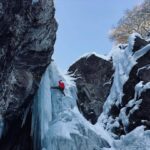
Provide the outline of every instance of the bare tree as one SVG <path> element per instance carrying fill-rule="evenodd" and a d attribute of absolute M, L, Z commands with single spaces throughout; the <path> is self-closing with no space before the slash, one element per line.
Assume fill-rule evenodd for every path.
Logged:
<path fill-rule="evenodd" d="M 150 30 L 150 0 L 145 0 L 141 5 L 135 6 L 132 10 L 128 10 L 126 11 L 124 16 L 120 19 L 117 26 L 113 28 L 112 29 L 110 33 L 110 39 L 117 42 L 118 43 L 123 43 L 127 42 L 128 37 L 130 33 L 136 32 L 140 33 L 143 37 L 145 37 L 149 34 Z"/>

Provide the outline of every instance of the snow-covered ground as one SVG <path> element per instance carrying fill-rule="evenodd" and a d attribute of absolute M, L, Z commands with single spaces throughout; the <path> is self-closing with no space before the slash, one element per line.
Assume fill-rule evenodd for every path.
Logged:
<path fill-rule="evenodd" d="M 116 136 L 110 130 L 114 127 L 118 127 L 119 125 L 119 120 L 121 120 L 124 126 L 127 126 L 129 122 L 129 115 L 135 111 L 137 109 L 138 109 L 142 101 L 142 99 L 136 100 L 139 96 L 140 97 L 141 93 L 147 89 L 150 89 L 150 83 L 144 84 L 141 80 L 135 87 L 135 94 L 134 99 L 131 99 L 126 106 L 121 109 L 120 114 L 119 116 L 115 118 L 115 119 L 108 115 L 111 108 L 111 107 L 114 103 L 117 107 L 120 103 L 121 104 L 123 94 L 123 86 L 128 79 L 129 78 L 129 74 L 134 65 L 137 63 L 137 59 L 144 55 L 145 54 L 150 50 L 150 44 L 149 44 L 136 52 L 132 52 L 135 36 L 141 36 L 138 34 L 132 34 L 129 38 L 129 44 L 123 49 L 121 49 L 120 45 L 117 46 L 113 48 L 112 52 L 110 54 L 111 57 L 113 57 L 113 64 L 115 71 L 114 75 L 114 79 L 110 93 L 104 105 L 103 110 L 104 110 L 100 117 L 98 122 L 105 124 L 108 131 L 112 136 Z M 133 130 L 133 131 L 117 140 L 114 139 L 109 150 L 149 150 L 150 148 L 150 131 L 144 131 L 144 126 L 140 126 Z M 134 106 L 133 108 L 127 116 L 125 112 L 127 107 L 132 107 L 130 106 Z"/>

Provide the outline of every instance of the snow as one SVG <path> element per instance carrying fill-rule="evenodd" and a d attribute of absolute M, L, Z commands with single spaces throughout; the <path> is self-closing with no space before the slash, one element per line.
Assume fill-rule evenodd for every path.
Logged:
<path fill-rule="evenodd" d="M 103 108 L 103 112 L 99 118 L 98 123 L 102 123 L 106 125 L 107 130 L 111 136 L 116 138 L 116 134 L 115 136 L 111 131 L 113 127 L 117 127 L 120 119 L 123 124 L 125 128 L 128 125 L 129 121 L 129 117 L 135 110 L 139 109 L 140 104 L 142 103 L 142 99 L 139 99 L 141 95 L 141 93 L 145 91 L 150 88 L 150 82 L 146 83 L 142 81 L 139 82 L 135 87 L 135 93 L 134 98 L 129 101 L 126 105 L 126 106 L 121 109 L 120 112 L 119 116 L 115 118 L 115 119 L 110 116 L 109 115 L 109 111 L 111 107 L 113 104 L 117 105 L 121 104 L 123 94 L 123 86 L 128 79 L 129 78 L 129 74 L 134 65 L 137 63 L 137 59 L 138 59 L 145 54 L 150 50 L 150 44 L 149 44 L 135 53 L 131 52 L 134 44 L 135 36 L 139 36 L 138 34 L 134 34 L 130 36 L 129 41 L 129 45 L 123 49 L 122 50 L 120 45 L 118 45 L 114 47 L 109 55 L 113 58 L 113 65 L 115 70 L 114 77 L 114 81 L 109 95 L 105 103 Z M 113 139 L 113 141 L 111 144 L 111 148 L 105 148 L 102 150 L 149 150 L 150 146 L 150 131 L 144 131 L 145 126 L 141 126 L 136 128 L 131 132 L 123 136 L 118 140 Z M 126 111 L 128 107 L 132 108 L 127 116 Z M 146 68 L 149 69 L 149 65 L 147 65 Z M 138 73 L 139 71 L 144 68 L 139 68 Z M 145 120 L 143 120 L 143 122 L 148 122 Z"/>
<path fill-rule="evenodd" d="M 147 45 L 141 49 L 134 53 L 133 58 L 137 60 L 139 58 L 145 54 L 150 50 L 150 44 Z"/>
<path fill-rule="evenodd" d="M 45 73 L 42 78 L 39 89 L 36 96 L 34 100 L 33 110 L 32 129 L 32 135 L 34 139 L 34 145 L 35 149 L 53 150 L 57 150 L 59 149 L 64 150 L 68 149 L 69 150 L 78 150 L 76 149 L 85 150 L 90 150 L 94 149 L 101 150 L 102 147 L 109 147 L 108 141 L 109 142 L 112 143 L 111 137 L 109 135 L 103 128 L 100 124 L 94 126 L 84 118 L 77 108 L 76 101 L 77 97 L 76 92 L 77 92 L 75 84 L 72 78 L 59 72 L 57 68 L 53 62 L 47 69 Z M 51 86 L 56 86 L 60 79 L 64 81 L 66 86 L 65 91 L 66 96 L 63 96 L 59 90 L 50 89 Z M 106 142 L 106 138 L 107 140 L 108 142 Z"/>
<path fill-rule="evenodd" d="M 134 106 L 130 111 L 128 116 L 129 116 L 135 112 L 135 111 L 139 109 L 141 102 L 142 104 L 142 99 L 137 100 L 134 104 Z"/>
<path fill-rule="evenodd" d="M 122 108 L 120 112 L 119 117 L 122 122 L 124 126 L 127 126 L 129 122 L 128 117 L 126 114 L 126 107 L 124 108 Z"/>
<path fill-rule="evenodd" d="M 82 55 L 80 59 L 82 58 L 86 58 L 87 59 L 93 55 L 94 55 L 100 58 L 108 61 L 109 59 L 109 57 L 105 55 L 101 55 L 95 52 L 88 52 L 90 53 L 86 53 Z"/>
<path fill-rule="evenodd" d="M 118 46 L 116 46 L 116 48 L 115 46 L 111 52 L 111 55 L 113 59 L 113 65 L 115 69 L 114 77 L 114 81 L 111 89 L 110 94 L 107 99 L 105 104 L 104 105 L 104 113 L 108 113 L 111 107 L 114 103 L 120 103 L 122 99 L 123 93 L 122 91 L 123 85 L 127 80 L 128 79 L 128 75 L 130 71 L 131 70 L 133 65 L 136 64 L 136 61 L 128 58 L 133 54 L 128 55 L 127 52 L 128 54 L 127 48 L 123 51 L 122 52 Z M 118 98 L 118 102 L 117 100 Z"/>
<path fill-rule="evenodd" d="M 137 74 L 138 77 L 140 71 L 144 69 L 149 70 L 150 68 L 150 64 L 147 65 L 138 69 Z"/>
<path fill-rule="evenodd" d="M 137 94 L 135 95 L 139 97 L 140 97 L 142 92 L 147 91 L 145 90 L 150 89 L 150 82 L 148 82 L 145 84 L 144 85 L 143 81 L 141 81 L 136 85 L 135 89 Z"/>
<path fill-rule="evenodd" d="M 130 49 L 132 50 L 135 42 L 135 38 L 138 37 L 142 39 L 142 36 L 138 33 L 134 33 L 130 35 L 128 41 Z"/>
<path fill-rule="evenodd" d="M 134 130 L 125 136 L 122 136 L 120 140 L 115 140 L 112 147 L 110 150 L 112 150 L 112 149 L 115 150 L 149 150 L 150 146 L 150 131 L 144 131 L 144 126 L 139 126 L 141 127 L 138 127 Z"/>
<path fill-rule="evenodd" d="M 121 104 L 122 102 L 122 98 L 124 94 L 123 91 L 123 85 L 125 84 L 129 77 L 129 74 L 134 65 L 137 63 L 137 59 L 144 55 L 145 54 L 150 50 L 150 44 L 147 45 L 143 48 L 139 50 L 134 53 L 132 51 L 133 46 L 134 42 L 135 36 L 141 36 L 137 34 L 132 34 L 129 38 L 129 45 L 123 50 L 119 48 L 121 48 L 120 45 L 114 46 L 109 56 L 113 58 L 113 66 L 115 70 L 114 76 L 114 80 L 111 88 L 110 93 L 103 107 L 103 112 L 99 118 L 99 121 L 97 122 L 104 122 L 102 123 L 106 124 L 106 128 L 112 135 L 111 131 L 112 127 L 116 126 L 117 128 L 118 124 L 117 121 L 120 119 L 123 123 L 125 127 L 128 123 L 128 119 L 130 114 L 132 113 L 137 109 L 138 109 L 142 101 L 143 100 L 136 100 L 137 96 L 134 97 L 133 101 L 131 100 L 133 104 L 132 105 L 133 107 L 131 111 L 127 117 L 125 112 L 127 107 L 129 107 L 130 104 L 131 106 L 131 102 L 121 109 L 121 112 L 119 116 L 119 119 L 112 119 L 111 116 L 109 118 L 109 112 L 113 104 L 117 106 Z M 135 88 L 135 93 L 139 96 L 141 92 L 141 91 L 145 90 L 149 88 L 149 83 L 148 83 L 145 85 L 141 85 L 141 83 L 140 82 L 140 87 L 138 90 L 138 84 Z"/>
<path fill-rule="evenodd" d="M 86 53 L 81 56 L 72 63 L 72 65 L 76 63 L 78 61 L 83 58 L 86 58 L 87 59 L 93 55 L 95 55 L 95 56 L 107 61 L 111 60 L 110 59 L 109 54 L 108 56 L 106 55 L 102 55 L 95 52 L 89 52 L 87 53 Z"/>
<path fill-rule="evenodd" d="M 129 122 L 128 118 L 129 118 L 130 115 L 134 113 L 135 110 L 136 112 L 137 108 L 138 110 L 141 103 L 142 103 L 142 99 L 137 100 L 141 95 L 142 92 L 148 89 L 150 89 L 150 84 L 149 82 L 144 85 L 143 86 L 143 81 L 141 81 L 137 84 L 136 84 L 135 88 L 135 92 L 134 99 L 130 100 L 126 105 L 126 106 L 122 108 L 120 112 L 119 117 L 122 122 L 124 126 L 127 126 Z M 129 113 L 130 114 L 126 115 L 126 109 L 128 108 L 132 108 Z"/>

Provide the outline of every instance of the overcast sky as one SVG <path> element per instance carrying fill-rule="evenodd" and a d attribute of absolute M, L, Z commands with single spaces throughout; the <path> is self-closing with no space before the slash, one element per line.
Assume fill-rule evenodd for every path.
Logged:
<path fill-rule="evenodd" d="M 56 14 L 56 18 L 59 25 L 57 33 L 57 41 L 56 39 L 54 58 L 57 64 L 62 70 L 66 70 L 75 60 L 85 53 L 94 51 L 100 54 L 106 54 L 111 50 L 112 44 L 108 37 L 108 33 L 111 28 L 117 24 L 118 20 L 122 17 L 125 10 L 127 9 L 131 9 L 137 4 L 141 3 L 144 0 L 55 0 Z"/>

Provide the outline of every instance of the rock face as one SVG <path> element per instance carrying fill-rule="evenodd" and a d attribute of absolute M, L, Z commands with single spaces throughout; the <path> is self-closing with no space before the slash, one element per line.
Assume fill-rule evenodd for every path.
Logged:
<path fill-rule="evenodd" d="M 150 100 L 149 102 L 150 94 L 150 49 L 149 47 L 149 51 L 144 55 L 137 60 L 137 64 L 133 67 L 129 75 L 129 78 L 125 84 L 124 83 L 123 89 L 124 95 L 122 99 L 122 106 L 120 107 L 125 107 L 127 103 L 133 99 L 134 99 L 136 94 L 137 94 L 136 101 L 142 100 L 140 104 L 138 109 L 134 109 L 136 110 L 133 112 L 132 111 L 134 107 L 134 105 L 132 106 L 128 106 L 126 110 L 126 115 L 129 115 L 129 123 L 127 127 L 125 127 L 125 131 L 128 132 L 129 132 L 136 128 L 137 126 L 144 125 L 148 128 L 146 129 L 150 129 L 150 109 L 149 111 L 150 105 Z M 135 91 L 138 90 L 137 88 L 141 89 L 141 91 Z"/>
<path fill-rule="evenodd" d="M 30 125 L 29 124 L 31 118 L 28 116 L 27 118 L 28 122 L 24 128 L 21 128 L 22 119 L 25 111 L 32 102 L 33 97 L 38 87 L 41 77 L 47 66 L 51 61 L 51 57 L 53 53 L 53 48 L 55 41 L 56 36 L 57 24 L 54 17 L 55 10 L 53 4 L 53 0 L 41 0 L 37 1 L 27 0 L 15 0 L 11 1 L 7 0 L 0 0 L 0 65 L 0 114 L 3 118 L 7 127 L 6 133 L 0 142 L 0 147 L 4 150 L 29 150 L 30 141 L 28 137 L 29 137 L 29 130 L 25 132 Z M 6 135 L 10 132 L 9 136 Z M 20 140 L 19 137 L 23 137 Z M 27 138 L 29 140 L 24 140 Z M 9 140 L 9 144 L 7 143 Z M 16 145 L 19 143 L 20 145 Z M 19 146 L 21 145 L 21 149 Z"/>
<path fill-rule="evenodd" d="M 102 111 L 103 104 L 107 97 L 109 93 L 111 85 L 111 78 L 113 74 L 114 70 L 113 72 L 112 62 L 108 60 L 106 59 L 108 58 L 103 58 L 94 53 L 83 57 L 73 64 L 69 69 L 69 73 L 73 74 L 74 77 L 77 78 L 76 82 L 78 90 L 78 106 L 81 112 L 82 112 L 86 119 L 90 120 L 93 124 L 95 124 L 99 116 Z"/>
<path fill-rule="evenodd" d="M 149 102 L 150 94 L 150 46 L 146 40 L 145 43 L 143 38 L 142 40 L 140 36 L 135 36 L 133 40 L 135 41 L 129 41 L 129 46 L 120 52 L 119 56 L 116 60 L 115 69 L 114 80 L 112 87 L 111 92 L 104 106 L 105 111 L 104 112 L 101 118 L 105 124 L 105 127 L 113 133 L 118 136 L 125 134 L 126 134 L 131 131 L 137 127 L 142 125 L 146 126 L 146 129 L 150 129 L 150 100 Z M 131 48 L 131 43 L 135 43 L 132 46 Z"/>

